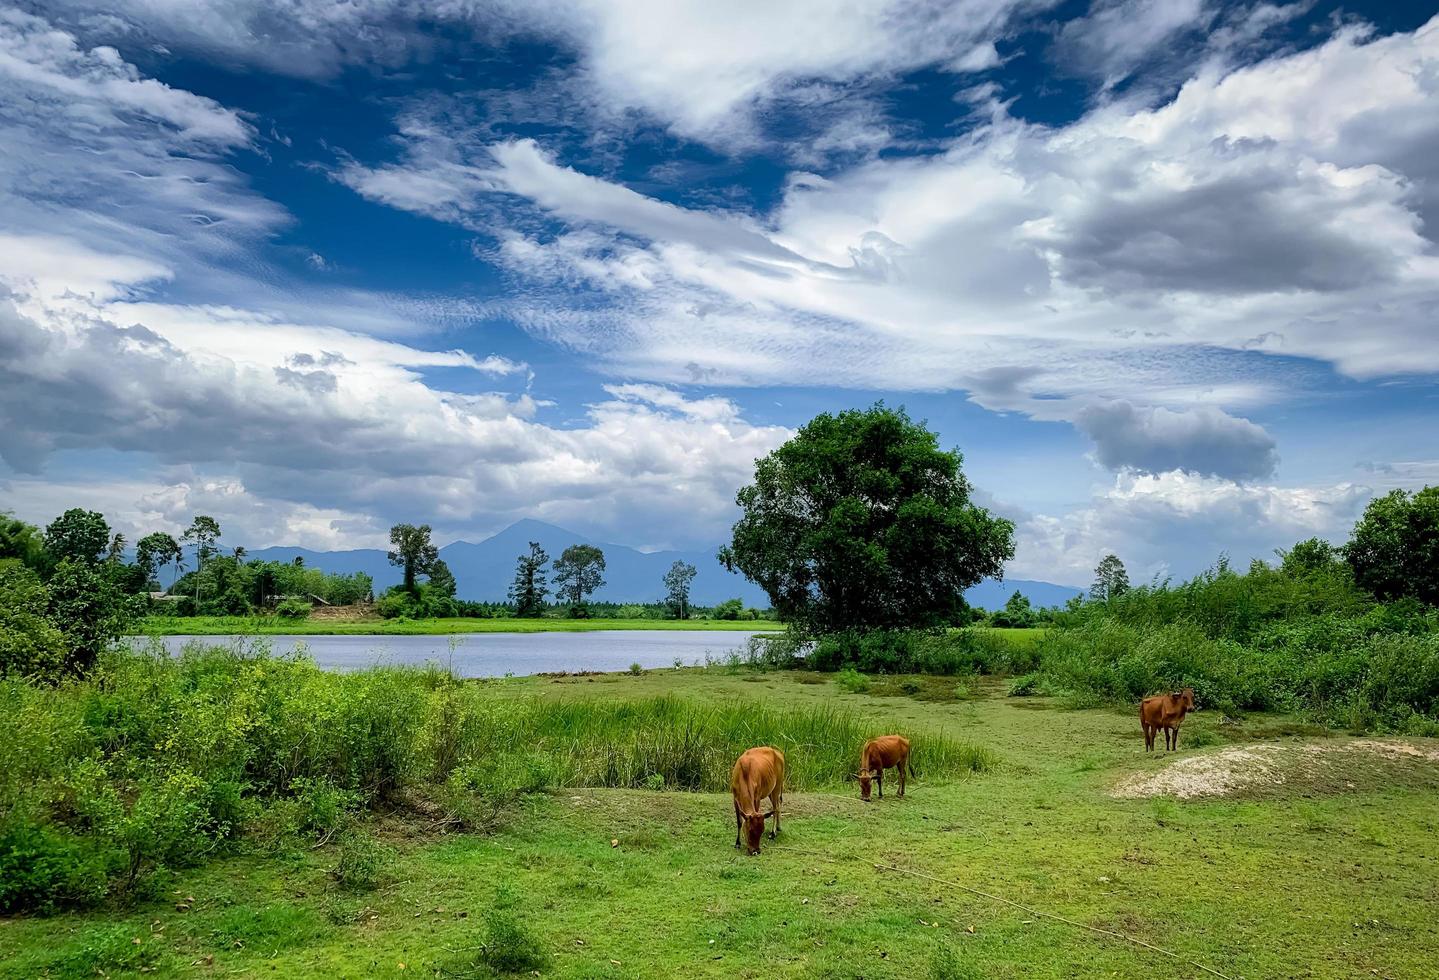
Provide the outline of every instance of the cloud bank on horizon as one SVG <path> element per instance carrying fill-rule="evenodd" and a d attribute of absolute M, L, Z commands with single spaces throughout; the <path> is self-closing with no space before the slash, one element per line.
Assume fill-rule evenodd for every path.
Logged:
<path fill-rule="evenodd" d="M 878 400 L 906 403 L 966 454 L 970 475 L 1021 529 L 1013 575 L 1082 585 L 1103 553 L 1118 552 L 1139 579 L 1259 556 L 1314 534 L 1340 538 L 1373 492 L 1439 480 L 1439 22 L 1382 4 L 1097 0 L 1076 10 L 1043 0 L 713 6 L 696 2 L 513 3 L 497 0 L 90 2 L 0 7 L 0 508 L 43 522 L 70 504 L 97 507 L 131 535 L 211 512 L 246 546 L 372 547 L 394 520 L 430 521 L 445 539 L 483 536 L 525 515 L 645 547 L 692 547 L 722 540 L 753 462 L 815 413 Z"/>

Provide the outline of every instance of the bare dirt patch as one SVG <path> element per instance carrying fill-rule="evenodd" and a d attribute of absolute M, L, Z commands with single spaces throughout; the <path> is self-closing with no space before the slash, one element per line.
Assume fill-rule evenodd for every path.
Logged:
<path fill-rule="evenodd" d="M 1156 773 L 1133 774 L 1117 783 L 1109 794 L 1116 798 L 1143 798 L 1161 796 L 1189 799 L 1247 796 L 1309 795 L 1372 789 L 1384 785 L 1439 785 L 1439 742 L 1368 738 L 1364 739 L 1332 739 L 1320 743 L 1258 744 L 1239 746 L 1178 758 Z"/>

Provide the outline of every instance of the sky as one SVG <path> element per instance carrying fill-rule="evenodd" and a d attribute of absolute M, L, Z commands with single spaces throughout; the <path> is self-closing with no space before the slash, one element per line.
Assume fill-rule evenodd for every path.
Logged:
<path fill-rule="evenodd" d="M 438 541 L 477 540 L 527 516 L 647 550 L 723 543 L 754 464 L 818 412 L 900 404 L 960 452 L 981 502 L 1016 522 L 1016 554 L 1007 575 L 1084 586 L 1105 553 L 1119 554 L 1135 580 L 1195 574 L 1226 552 L 1237 565 L 1316 534 L 1340 542 L 1373 495 L 1439 481 L 1439 4 L 1153 0 L 797 0 L 717 4 L 703 0 L 105 0 L 0 4 L 0 505 L 41 525 L 71 505 L 99 509 L 126 536 L 183 528 L 195 512 L 216 516 L 229 544 L 382 547 L 392 522 L 431 523 Z"/>

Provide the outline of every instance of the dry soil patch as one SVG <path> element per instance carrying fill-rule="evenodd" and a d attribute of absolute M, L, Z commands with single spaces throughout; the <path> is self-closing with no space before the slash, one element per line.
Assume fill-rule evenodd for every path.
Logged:
<path fill-rule="evenodd" d="M 1244 796 L 1298 795 L 1350 791 L 1395 783 L 1432 785 L 1439 782 L 1439 741 L 1365 738 L 1279 744 L 1272 743 L 1237 746 L 1177 758 L 1158 772 L 1133 774 L 1116 783 L 1110 795 L 1117 798 L 1143 798 L 1159 796 L 1192 799 Z"/>

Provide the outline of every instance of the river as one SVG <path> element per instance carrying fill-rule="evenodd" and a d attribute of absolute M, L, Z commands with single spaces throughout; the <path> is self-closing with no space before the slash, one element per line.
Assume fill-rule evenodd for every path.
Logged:
<path fill-rule="evenodd" d="M 449 666 L 456 675 L 467 677 L 493 677 L 567 671 L 622 671 L 637 663 L 645 668 L 672 667 L 679 658 L 686 666 L 724 660 L 730 652 L 743 648 L 753 633 L 745 631 L 617 630 L 584 632 L 485 633 L 442 635 L 379 635 L 167 636 L 158 638 L 172 654 L 191 642 L 249 648 L 258 643 L 267 643 L 275 655 L 303 649 L 322 667 L 349 670 L 381 664 L 424 664 L 430 661 Z M 137 647 L 149 641 L 144 638 L 132 638 Z"/>

